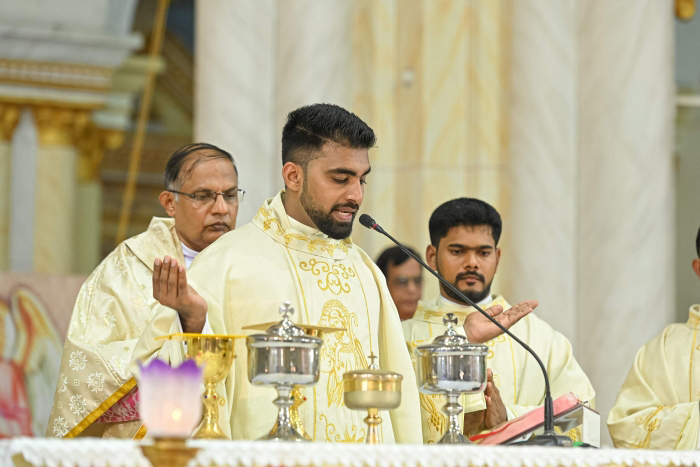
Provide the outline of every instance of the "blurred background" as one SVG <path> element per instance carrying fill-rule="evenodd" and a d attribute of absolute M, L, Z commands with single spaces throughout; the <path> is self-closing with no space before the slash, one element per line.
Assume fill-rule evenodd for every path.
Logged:
<path fill-rule="evenodd" d="M 538 314 L 567 336 L 598 393 L 598 405 L 604 421 L 638 348 L 673 321 L 686 321 L 688 306 L 698 302 L 699 284 L 691 269 L 700 215 L 700 25 L 693 0 L 201 0 L 0 0 L 0 272 L 0 357 L 34 364 L 21 366 L 35 420 L 34 434 L 43 434 L 51 399 L 40 400 L 42 382 L 55 381 L 58 366 L 52 354 L 60 350 L 79 282 L 122 240 L 145 230 L 152 216 L 166 216 L 158 201 L 166 161 L 177 147 L 199 140 L 217 145 L 234 154 L 246 196 L 238 214 L 238 226 L 250 221 L 262 202 L 282 188 L 280 138 L 285 115 L 301 105 L 329 101 L 354 111 L 376 131 L 379 145 L 370 152 L 372 168 L 362 210 L 422 254 L 428 242 L 427 221 L 440 203 L 461 196 L 478 197 L 494 205 L 504 217 L 501 265 L 493 288 L 512 303 L 531 297 L 541 302 Z M 388 244 L 382 237 L 357 227 L 352 239 L 374 257 Z M 27 315 L 42 321 L 42 337 L 19 349 L 20 335 Z M 436 295 L 438 286 L 428 279 L 423 298 Z"/>

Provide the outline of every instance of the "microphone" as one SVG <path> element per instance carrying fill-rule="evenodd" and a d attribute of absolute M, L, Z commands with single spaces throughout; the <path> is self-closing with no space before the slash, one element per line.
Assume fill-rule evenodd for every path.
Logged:
<path fill-rule="evenodd" d="M 534 437 L 530 440 L 516 444 L 521 445 L 560 446 L 571 446 L 571 441 L 568 437 L 557 435 L 554 430 L 554 418 L 553 401 L 550 389 L 550 384 L 546 368 L 541 360 L 535 352 L 527 345 L 467 297 L 457 288 L 438 273 L 431 268 L 419 257 L 413 253 L 376 223 L 372 217 L 366 214 L 362 214 L 359 218 L 359 223 L 369 229 L 377 231 L 385 236 L 398 246 L 401 250 L 414 259 L 440 281 L 444 286 L 448 288 L 458 296 L 466 303 L 473 307 L 519 344 L 528 352 L 532 355 L 541 368 L 544 377 L 545 387 L 544 410 L 544 434 Z"/>

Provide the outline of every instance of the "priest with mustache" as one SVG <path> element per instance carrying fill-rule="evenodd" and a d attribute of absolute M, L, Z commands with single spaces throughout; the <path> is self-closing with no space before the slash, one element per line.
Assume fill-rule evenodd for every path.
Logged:
<path fill-rule="evenodd" d="M 489 339 L 479 335 L 469 323 L 481 315 L 452 291 L 441 285 L 439 295 L 428 302 L 419 302 L 414 318 L 402 322 L 406 343 L 412 356 L 416 347 L 431 342 L 436 336 L 446 332 L 442 317 L 451 312 L 464 327 L 464 332 L 470 342 L 485 342 L 489 349 L 487 356 L 488 380 L 485 393 L 463 397 L 464 412 L 463 431 L 466 436 L 493 429 L 502 423 L 531 411 L 544 402 L 544 379 L 540 368 L 532 356 L 505 334 Z M 430 243 L 426 252 L 427 263 L 482 309 L 489 307 L 508 309 L 510 305 L 503 296 L 491 293 L 491 285 L 500 260 L 501 251 L 498 245 L 502 229 L 501 217 L 493 207 L 481 200 L 470 198 L 459 198 L 444 203 L 435 210 L 429 220 Z M 595 393 L 587 377 L 575 359 L 569 340 L 533 313 L 527 316 L 512 327 L 512 332 L 532 348 L 543 361 L 549 374 L 552 396 L 556 398 L 571 391 L 580 399 L 594 404 Z M 420 395 L 424 442 L 435 442 L 439 440 L 446 427 L 446 417 L 440 412 L 445 400 L 444 396 Z"/>

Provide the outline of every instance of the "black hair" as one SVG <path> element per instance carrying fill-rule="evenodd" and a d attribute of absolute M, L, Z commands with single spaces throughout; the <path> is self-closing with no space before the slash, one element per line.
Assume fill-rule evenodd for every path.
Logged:
<path fill-rule="evenodd" d="M 700 256 L 700 228 L 696 237 L 696 251 L 698 255 L 699 258 Z"/>
<path fill-rule="evenodd" d="M 374 146 L 376 142 L 374 131 L 356 115 L 336 105 L 323 103 L 304 106 L 289 113 L 282 134 L 282 159 L 283 165 L 289 162 L 294 162 L 305 168 L 309 161 L 313 159 L 315 154 L 328 142 L 355 149 L 368 149 Z"/>
<path fill-rule="evenodd" d="M 230 153 L 216 146 L 206 143 L 194 143 L 182 147 L 176 150 L 172 155 L 167 163 L 164 176 L 164 184 L 166 190 L 178 190 L 186 180 L 193 170 L 202 160 L 222 158 L 228 159 L 233 165 L 237 176 L 238 174 L 237 168 L 233 158 Z M 197 160 L 188 167 L 186 171 L 182 172 L 182 168 L 188 156 L 197 151 L 202 151 L 200 150 L 211 151 L 211 153 L 199 155 Z"/>
<path fill-rule="evenodd" d="M 376 262 L 377 265 L 386 278 L 388 273 L 389 265 L 398 266 L 402 264 L 411 257 L 397 246 L 394 247 L 391 247 L 383 251 L 378 258 Z M 416 252 L 411 247 L 406 247 L 410 252 L 418 256 Z"/>
<path fill-rule="evenodd" d="M 487 203 L 481 200 L 473 198 L 459 198 L 444 203 L 437 208 L 432 214 L 429 221 L 429 229 L 431 244 L 436 248 L 438 247 L 440 240 L 446 236 L 451 228 L 461 226 L 471 227 L 485 225 L 490 226 L 496 246 L 499 241 L 502 229 L 502 220 L 497 210 Z"/>

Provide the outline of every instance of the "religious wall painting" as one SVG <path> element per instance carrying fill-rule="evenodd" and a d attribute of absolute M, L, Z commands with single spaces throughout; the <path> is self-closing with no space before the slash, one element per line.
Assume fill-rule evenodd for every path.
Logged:
<path fill-rule="evenodd" d="M 60 278 L 42 275 L 22 275 L 2 273 L 0 280 L 0 438 L 16 436 L 43 436 L 46 430 L 47 422 L 52 406 L 54 390 L 64 391 L 77 382 L 64 375 L 58 375 L 65 333 L 82 278 Z M 73 401 L 76 410 L 88 410 L 78 401 Z M 57 425 L 66 424 L 65 420 L 56 420 Z"/>

